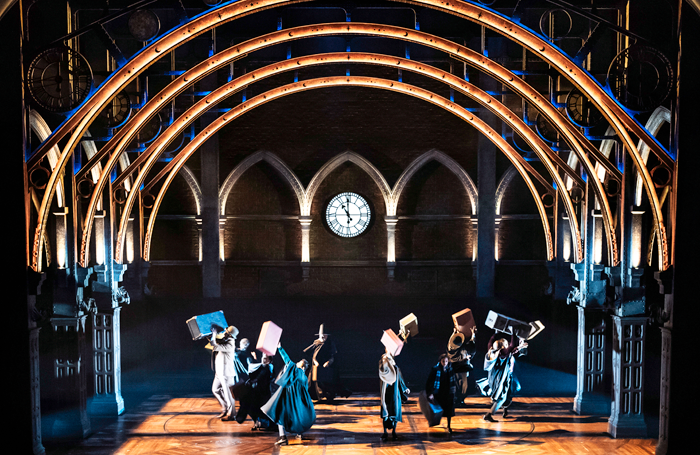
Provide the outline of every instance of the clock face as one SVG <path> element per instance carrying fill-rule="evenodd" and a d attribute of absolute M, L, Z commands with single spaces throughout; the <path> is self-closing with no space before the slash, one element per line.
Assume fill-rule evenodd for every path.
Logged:
<path fill-rule="evenodd" d="M 354 237 L 365 231 L 369 224 L 371 217 L 370 207 L 364 198 L 355 193 L 350 192 L 346 192 L 336 195 L 329 203 L 326 210 L 326 221 L 331 230 L 336 234 L 343 237 Z"/>

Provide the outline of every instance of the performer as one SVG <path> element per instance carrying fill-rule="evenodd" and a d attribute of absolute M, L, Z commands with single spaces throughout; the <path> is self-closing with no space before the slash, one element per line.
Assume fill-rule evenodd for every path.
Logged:
<path fill-rule="evenodd" d="M 388 440 L 388 435 L 387 430 L 391 428 L 393 440 L 397 440 L 396 429 L 397 423 L 402 421 L 402 401 L 407 398 L 410 391 L 406 386 L 399 368 L 392 354 L 386 349 L 379 362 L 379 366 L 381 409 L 381 416 L 383 420 L 383 431 L 382 440 Z"/>
<path fill-rule="evenodd" d="M 456 398 L 460 403 L 467 395 L 469 373 L 474 369 L 471 360 L 476 351 L 475 343 L 476 327 L 472 327 L 470 339 L 465 344 L 465 335 L 454 327 L 453 333 L 448 342 L 447 353 L 449 360 L 456 375 Z"/>
<path fill-rule="evenodd" d="M 337 396 L 349 397 L 352 392 L 342 384 L 337 366 L 337 357 L 338 352 L 335 344 L 333 340 L 329 338 L 329 334 L 323 332 L 323 324 L 321 324 L 317 339 L 303 351 L 306 352 L 313 349 L 313 353 L 311 361 L 311 368 L 308 375 L 309 385 L 309 392 L 312 399 L 317 401 L 323 399 L 330 401 Z"/>
<path fill-rule="evenodd" d="M 496 334 L 494 333 L 488 343 L 488 349 L 484 363 L 484 370 L 488 372 L 488 380 L 491 391 L 492 408 L 484 415 L 483 419 L 491 422 L 495 422 L 493 415 L 502 405 L 504 409 L 502 417 L 506 418 L 508 414 L 508 406 L 512 403 L 513 394 L 520 389 L 519 384 L 513 374 L 515 359 L 527 354 L 527 344 L 524 340 L 519 338 L 519 345 L 514 344 L 514 335 L 511 335 L 510 342 L 502 338 L 494 342 Z"/>
<path fill-rule="evenodd" d="M 280 344 L 278 350 L 285 364 L 284 368 L 278 376 L 274 383 L 280 386 L 267 402 L 261 409 L 263 413 L 269 417 L 271 421 L 278 425 L 279 438 L 274 444 L 279 446 L 288 444 L 287 433 L 296 433 L 299 437 L 312 426 L 316 418 L 314 406 L 308 391 L 308 386 L 305 371 L 308 366 L 308 361 L 304 358 L 295 365 Z"/>
<path fill-rule="evenodd" d="M 239 348 L 236 349 L 236 366 L 239 381 L 245 381 L 248 377 L 248 371 L 250 367 L 255 361 L 255 353 L 250 351 L 250 341 L 246 338 L 242 338 L 239 342 Z"/>
<path fill-rule="evenodd" d="M 240 382 L 234 386 L 234 395 L 239 399 L 239 408 L 236 416 L 236 420 L 239 424 L 243 423 L 249 414 L 254 423 L 252 431 L 260 431 L 269 426 L 269 421 L 264 413 L 259 409 L 271 398 L 271 386 L 273 374 L 273 365 L 270 357 L 263 353 L 261 359 L 261 363 L 251 363 L 248 370 L 248 379 Z"/>
<path fill-rule="evenodd" d="M 212 369 L 216 372 L 212 386 L 212 391 L 221 406 L 221 412 L 217 417 L 224 421 L 229 421 L 235 419 L 235 402 L 230 389 L 237 381 L 237 375 L 235 367 L 235 343 L 236 337 L 239 331 L 235 326 L 230 326 L 222 333 L 218 333 L 217 329 L 213 329 L 209 344 L 206 346 L 212 350 Z"/>
<path fill-rule="evenodd" d="M 432 368 L 426 383 L 425 389 L 429 400 L 440 405 L 443 410 L 443 417 L 447 417 L 447 430 L 452 435 L 451 423 L 451 419 L 454 415 L 454 405 L 456 390 L 456 376 L 447 354 L 440 355 L 438 363 Z"/>

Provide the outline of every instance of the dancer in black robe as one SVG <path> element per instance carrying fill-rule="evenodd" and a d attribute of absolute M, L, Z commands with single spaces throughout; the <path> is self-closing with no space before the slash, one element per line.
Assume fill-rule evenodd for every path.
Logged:
<path fill-rule="evenodd" d="M 269 427 L 270 422 L 267 416 L 261 411 L 261 407 L 267 403 L 271 396 L 271 387 L 273 376 L 273 371 L 272 358 L 262 353 L 261 363 L 250 363 L 248 370 L 248 380 L 237 383 L 234 389 L 234 395 L 239 399 L 239 408 L 236 416 L 236 420 L 239 424 L 243 423 L 249 414 L 254 423 L 252 431 L 258 431 Z"/>
<path fill-rule="evenodd" d="M 437 403 L 443 410 L 443 417 L 447 417 L 447 429 L 450 434 L 452 433 L 451 424 L 451 418 L 455 415 L 454 408 L 456 389 L 456 376 L 447 354 L 442 354 L 439 358 L 438 363 L 432 368 L 427 380 L 425 388 L 427 396 L 429 400 Z"/>
<path fill-rule="evenodd" d="M 330 401 L 334 399 L 336 396 L 349 397 L 352 392 L 343 384 L 340 378 L 338 366 L 338 351 L 335 342 L 331 339 L 329 334 L 323 333 L 323 325 L 321 325 L 317 339 L 309 346 L 303 352 L 312 351 L 312 357 L 310 363 L 311 367 L 308 374 L 309 388 L 309 393 L 312 399 L 316 401 L 323 399 Z"/>

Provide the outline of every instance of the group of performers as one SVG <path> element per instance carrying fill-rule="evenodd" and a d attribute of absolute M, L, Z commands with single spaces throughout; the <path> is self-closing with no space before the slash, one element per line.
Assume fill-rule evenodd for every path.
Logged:
<path fill-rule="evenodd" d="M 275 445 L 288 445 L 288 434 L 296 434 L 298 438 L 314 424 L 316 417 L 313 400 L 332 400 L 337 396 L 348 397 L 352 392 L 341 384 L 336 368 L 331 368 L 338 350 L 321 325 L 317 339 L 304 352 L 313 350 L 311 361 L 303 359 L 295 363 L 280 345 L 276 348 L 285 365 L 274 380 L 272 358 L 263 353 L 260 359 L 250 349 L 250 343 L 244 337 L 236 348 L 238 330 L 233 325 L 220 332 L 213 330 L 208 346 L 212 351 L 212 368 L 215 374 L 211 390 L 221 406 L 220 419 L 224 421 L 236 420 L 241 425 L 249 415 L 254 424 L 252 431 L 277 428 L 280 435 Z M 425 393 L 429 401 L 440 407 L 447 422 L 447 431 L 452 434 L 451 419 L 455 414 L 455 404 L 458 399 L 462 401 L 467 392 L 467 377 L 474 367 L 470 361 L 476 352 L 475 343 L 476 329 L 472 328 L 470 334 L 464 334 L 455 329 L 448 343 L 447 351 L 440 356 L 436 365 L 432 367 L 425 385 Z M 496 331 L 489 340 L 483 368 L 488 374 L 488 385 L 480 390 L 491 398 L 492 406 L 482 419 L 495 423 L 494 414 L 503 407 L 503 418 L 507 417 L 514 393 L 520 390 L 520 385 L 513 372 L 515 359 L 527 353 L 527 343 L 511 334 L 510 341 L 498 337 Z M 389 439 L 389 429 L 393 440 L 398 439 L 396 429 L 398 422 L 402 422 L 402 404 L 406 402 L 410 391 L 405 382 L 394 355 L 387 348 L 379 361 L 381 412 L 383 424 L 382 440 Z M 236 413 L 236 399 L 240 405 Z"/>

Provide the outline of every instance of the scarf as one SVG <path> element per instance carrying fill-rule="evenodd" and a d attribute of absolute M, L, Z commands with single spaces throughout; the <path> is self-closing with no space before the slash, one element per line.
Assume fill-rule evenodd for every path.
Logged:
<path fill-rule="evenodd" d="M 440 389 L 440 381 L 442 370 L 441 364 L 440 366 L 439 362 L 436 366 L 437 368 L 435 379 L 433 387 L 436 392 Z M 449 390 L 450 394 L 456 393 L 456 380 L 454 374 L 449 374 Z M 445 368 L 445 373 L 451 372 L 452 368 L 449 363 L 446 369 Z"/>

